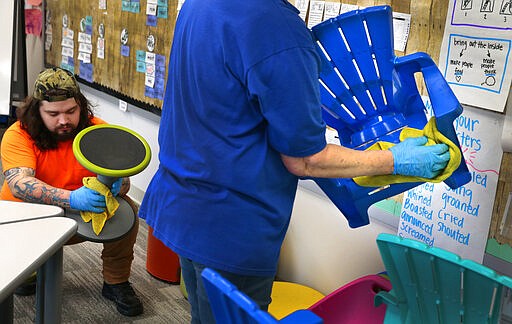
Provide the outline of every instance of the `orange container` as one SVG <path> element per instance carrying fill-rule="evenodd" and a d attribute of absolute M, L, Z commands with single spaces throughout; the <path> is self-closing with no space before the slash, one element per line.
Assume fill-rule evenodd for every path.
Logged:
<path fill-rule="evenodd" d="M 166 246 L 153 235 L 153 229 L 148 226 L 147 252 L 146 269 L 151 275 L 161 280 L 172 283 L 180 283 L 180 274 L 181 270 L 178 255 Z"/>

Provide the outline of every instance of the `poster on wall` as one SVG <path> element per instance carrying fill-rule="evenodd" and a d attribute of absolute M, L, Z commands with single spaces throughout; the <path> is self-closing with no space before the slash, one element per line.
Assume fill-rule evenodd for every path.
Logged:
<path fill-rule="evenodd" d="M 481 0 L 450 0 L 445 27 L 439 62 L 439 67 L 454 92 L 462 103 L 495 111 L 503 112 L 511 84 L 512 74 L 510 70 L 511 59 L 512 27 L 512 1 Z"/>
<path fill-rule="evenodd" d="M 463 157 L 467 165 L 472 177 L 470 182 L 456 189 L 452 189 L 444 183 L 425 183 L 404 193 L 398 229 L 399 236 L 422 241 L 428 245 L 442 248 L 458 254 L 463 258 L 471 259 L 477 262 L 482 262 L 485 250 L 497 185 L 502 155 L 500 142 L 503 120 L 502 115 L 491 111 L 464 106 L 464 111 L 455 121 L 454 126 L 462 149 Z"/>

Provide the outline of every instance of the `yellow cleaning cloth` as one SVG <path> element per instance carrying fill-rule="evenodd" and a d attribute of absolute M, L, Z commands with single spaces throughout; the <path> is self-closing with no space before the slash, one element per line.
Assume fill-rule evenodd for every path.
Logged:
<path fill-rule="evenodd" d="M 114 198 L 109 188 L 102 183 L 95 177 L 83 177 L 83 183 L 86 187 L 97 191 L 105 196 L 107 209 L 102 213 L 97 213 L 86 211 L 81 211 L 80 213 L 82 218 L 86 223 L 92 220 L 92 228 L 96 235 L 99 235 L 103 228 L 106 221 L 114 216 L 115 211 L 118 209 L 119 205 L 118 201 Z"/>
<path fill-rule="evenodd" d="M 432 182 L 437 183 L 445 180 L 457 169 L 460 164 L 462 157 L 459 147 L 437 130 L 435 118 L 433 116 L 422 130 L 411 128 L 404 128 L 400 134 L 400 142 L 408 138 L 426 136 L 428 140 L 426 145 L 431 145 L 443 143 L 449 146 L 450 159 L 442 173 L 432 179 L 414 176 L 392 175 L 364 176 L 358 177 L 353 179 L 359 186 L 378 187 L 396 183 L 413 182 Z M 383 142 L 378 142 L 369 147 L 367 150 L 386 150 L 395 145 L 394 143 L 387 142 L 381 141 Z"/>

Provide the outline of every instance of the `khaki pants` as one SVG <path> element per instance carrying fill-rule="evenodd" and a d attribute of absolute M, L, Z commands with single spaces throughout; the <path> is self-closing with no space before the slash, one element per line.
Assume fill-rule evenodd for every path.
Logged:
<path fill-rule="evenodd" d="M 133 248 L 135 244 L 139 226 L 139 220 L 137 216 L 135 223 L 131 231 L 119 240 L 113 242 L 103 243 L 103 248 L 101 256 L 103 263 L 103 270 L 102 270 L 104 281 L 109 284 L 116 284 L 128 281 L 130 275 L 133 258 L 134 250 Z M 86 240 L 82 238 L 74 235 L 65 245 L 70 245 L 80 243 Z M 128 202 L 137 215 L 137 207 L 128 196 L 123 196 L 123 199 Z"/>

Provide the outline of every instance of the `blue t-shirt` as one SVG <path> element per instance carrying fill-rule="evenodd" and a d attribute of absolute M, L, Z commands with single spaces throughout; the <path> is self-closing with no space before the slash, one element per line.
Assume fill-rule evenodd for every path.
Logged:
<path fill-rule="evenodd" d="M 290 156 L 303 157 L 317 153 L 325 147 L 325 125 L 321 116 L 318 82 L 319 60 L 309 31 L 298 15 L 298 11 L 285 0 L 186 0 L 177 20 L 169 66 L 169 73 L 159 131 L 159 168 L 148 188 L 139 213 L 154 230 L 154 235 L 178 254 L 208 266 L 239 274 L 267 276 L 275 273 L 281 245 L 288 227 L 298 179 L 286 170 L 279 153 Z"/>

